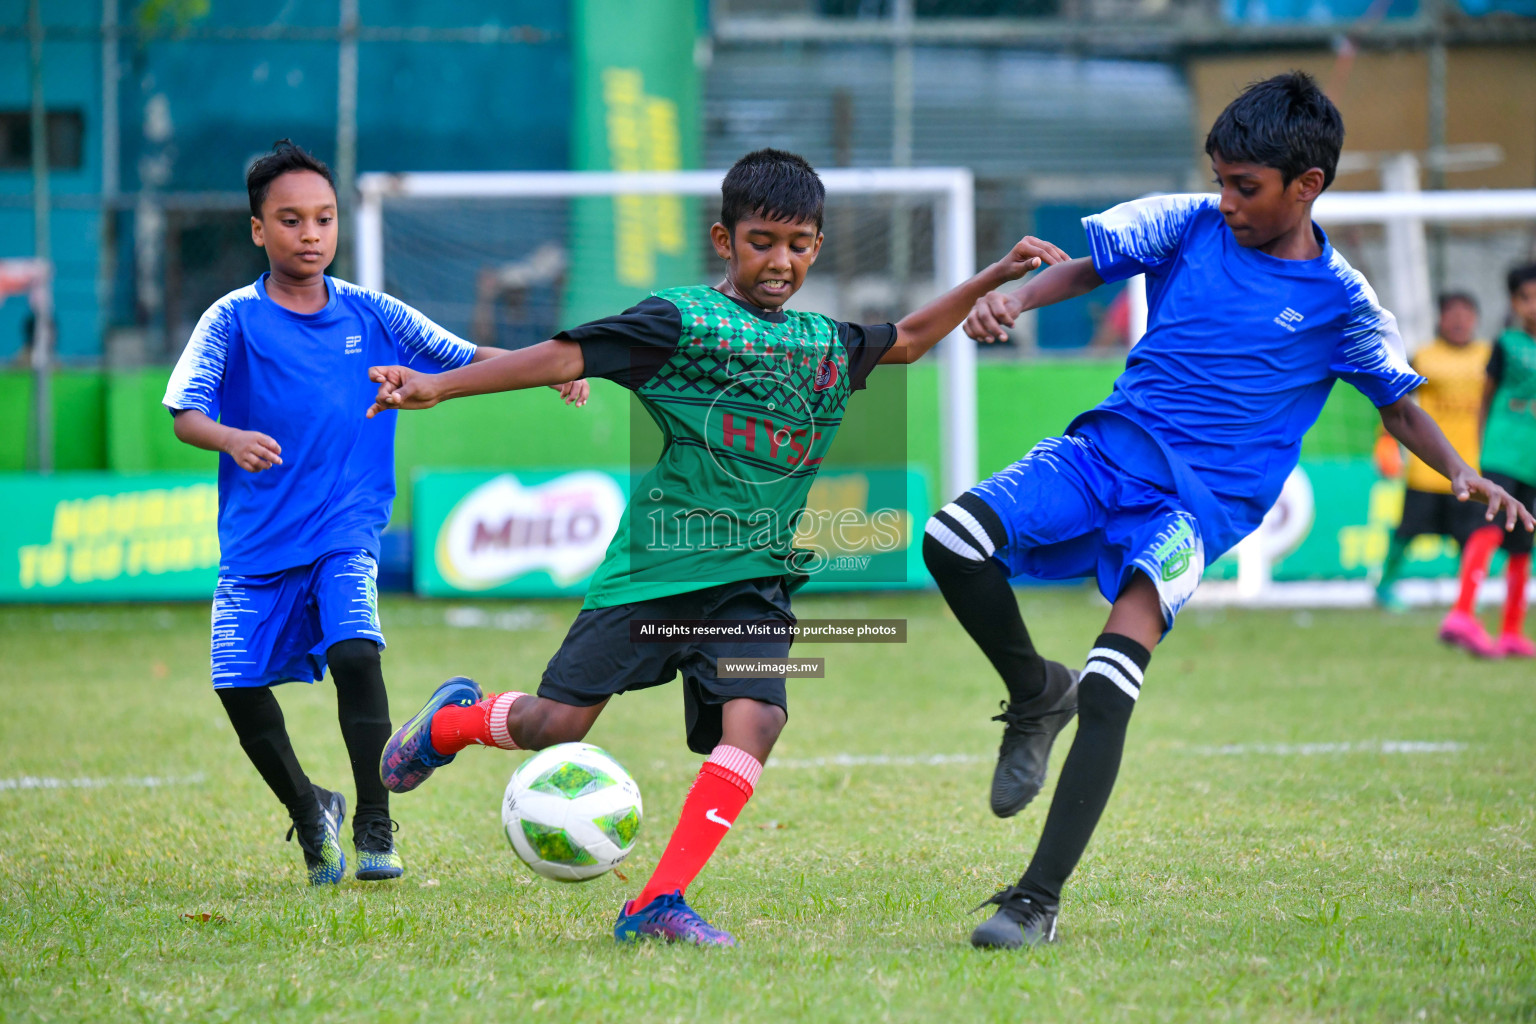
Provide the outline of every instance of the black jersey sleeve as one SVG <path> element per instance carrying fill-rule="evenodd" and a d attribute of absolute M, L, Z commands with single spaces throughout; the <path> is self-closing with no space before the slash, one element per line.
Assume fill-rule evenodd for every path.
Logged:
<path fill-rule="evenodd" d="M 851 387 L 856 390 L 865 388 L 869 374 L 888 350 L 894 345 L 897 335 L 895 324 L 863 325 L 835 321 L 839 338 L 848 353 L 848 364 L 851 377 Z"/>
<path fill-rule="evenodd" d="M 585 376 L 611 380 L 631 390 L 637 390 L 650 380 L 674 353 L 681 336 L 681 315 L 675 304 L 653 295 L 620 314 L 593 321 L 558 333 L 556 339 L 576 342 L 582 349 Z"/>
<path fill-rule="evenodd" d="M 1501 383 L 1504 370 L 1505 353 L 1501 343 L 1495 340 L 1486 370 L 1486 376 L 1496 384 Z"/>

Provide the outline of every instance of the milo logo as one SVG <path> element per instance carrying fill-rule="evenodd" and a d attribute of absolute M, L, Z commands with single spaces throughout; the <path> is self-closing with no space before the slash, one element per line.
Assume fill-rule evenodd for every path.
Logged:
<path fill-rule="evenodd" d="M 536 570 L 546 572 L 557 585 L 567 585 L 591 573 L 598 565 L 619 524 L 625 503 L 624 493 L 609 475 L 593 471 L 567 473 L 534 486 L 524 485 L 514 474 L 503 474 L 475 488 L 458 502 L 439 529 L 436 546 L 436 566 L 446 581 L 459 590 L 486 590 Z"/>

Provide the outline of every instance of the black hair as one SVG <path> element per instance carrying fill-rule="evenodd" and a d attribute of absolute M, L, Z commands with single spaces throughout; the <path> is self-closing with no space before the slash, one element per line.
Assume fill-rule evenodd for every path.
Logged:
<path fill-rule="evenodd" d="M 735 162 L 722 181 L 721 222 L 732 234 L 739 220 L 755 215 L 781 222 L 814 221 L 819 233 L 823 225 L 825 193 L 824 185 L 812 166 L 799 155 L 776 149 L 766 148 L 748 153 Z"/>
<path fill-rule="evenodd" d="M 1477 299 L 1472 293 L 1464 291 L 1449 291 L 1439 294 L 1437 302 L 1439 312 L 1443 314 L 1451 304 L 1459 302 L 1468 306 L 1475 312 L 1480 312 L 1480 305 Z"/>
<path fill-rule="evenodd" d="M 1207 156 L 1218 155 L 1225 161 L 1251 163 L 1278 169 L 1286 186 L 1311 167 L 1323 170 L 1325 190 L 1333 182 L 1344 136 L 1343 120 L 1337 108 L 1308 73 L 1292 71 L 1249 85 L 1215 120 L 1204 143 Z"/>
<path fill-rule="evenodd" d="M 281 175 L 293 171 L 311 171 L 323 177 L 335 192 L 335 184 L 331 169 L 324 163 L 286 137 L 273 144 L 272 151 L 256 159 L 247 171 L 246 180 L 252 217 L 261 217 L 261 208 L 267 196 L 272 182 Z"/>
<path fill-rule="evenodd" d="M 1512 298 L 1523 285 L 1536 280 L 1536 263 L 1527 263 L 1513 268 L 1508 272 L 1507 279 L 1508 292 Z"/>

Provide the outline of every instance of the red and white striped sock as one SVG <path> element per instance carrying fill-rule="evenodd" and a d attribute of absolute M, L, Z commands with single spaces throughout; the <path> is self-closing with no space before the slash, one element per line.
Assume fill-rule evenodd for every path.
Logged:
<path fill-rule="evenodd" d="M 513 691 L 489 695 L 475 704 L 467 706 L 452 705 L 439 709 L 431 721 L 431 746 L 440 755 L 454 755 L 473 743 L 509 750 L 520 749 L 510 736 L 507 726 L 508 714 L 513 703 L 528 694 Z"/>
<path fill-rule="evenodd" d="M 717 746 L 703 765 L 686 799 L 679 821 L 651 878 L 631 905 L 638 911 L 658 896 L 677 891 L 684 892 L 708 861 L 747 803 L 761 774 L 762 764 L 744 750 L 723 744 Z"/>

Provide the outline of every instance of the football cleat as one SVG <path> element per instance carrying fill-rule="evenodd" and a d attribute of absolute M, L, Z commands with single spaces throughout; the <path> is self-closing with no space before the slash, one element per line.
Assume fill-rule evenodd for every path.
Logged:
<path fill-rule="evenodd" d="M 625 902 L 614 929 L 615 939 L 620 942 L 635 941 L 641 938 L 661 938 L 670 942 L 679 941 L 699 946 L 731 947 L 735 945 L 734 939 L 729 933 L 711 926 L 686 904 L 680 890 L 656 897 L 643 908 L 635 909 L 632 901 Z"/>
<path fill-rule="evenodd" d="M 308 869 L 309 881 L 312 886 L 338 884 L 343 880 L 346 864 L 340 841 L 340 833 L 346 812 L 345 798 L 338 792 L 330 791 L 316 785 L 314 789 L 319 805 L 319 820 L 313 825 L 292 825 L 287 834 L 287 840 L 292 841 L 296 834 Z"/>
<path fill-rule="evenodd" d="M 456 755 L 440 755 L 432 748 L 430 740 L 432 717 L 443 707 L 450 705 L 468 706 L 478 702 L 483 694 L 474 681 L 465 677 L 453 677 L 437 688 L 422 709 L 395 732 L 386 745 L 381 758 L 380 777 L 386 788 L 398 794 L 414 790 L 430 776 L 435 769 L 451 762 Z"/>
<path fill-rule="evenodd" d="M 1003 704 L 1003 713 L 993 718 L 1006 724 L 992 783 L 990 799 L 993 814 L 1005 818 L 1015 815 L 1032 801 L 1044 785 L 1050 752 L 1055 738 L 1076 713 L 1079 672 L 1052 661 L 1046 661 L 1047 685 L 1044 693 L 1028 702 Z"/>
<path fill-rule="evenodd" d="M 1047 907 L 1025 893 L 1016 885 L 998 892 L 977 906 L 975 910 L 995 904 L 998 908 L 991 918 L 976 927 L 971 934 L 971 944 L 978 948 L 999 948 L 1014 949 L 1025 945 L 1034 946 L 1056 942 L 1058 909 L 1054 906 Z"/>
<path fill-rule="evenodd" d="M 1438 636 L 1441 641 L 1453 646 L 1459 647 L 1480 658 L 1495 659 L 1502 656 L 1502 652 L 1475 616 L 1453 609 L 1441 623 Z"/>
<path fill-rule="evenodd" d="M 354 843 L 358 862 L 355 877 L 362 881 L 387 880 L 401 877 L 404 873 L 403 862 L 394 845 L 393 833 L 398 831 L 398 823 L 388 818 L 376 818 L 366 822 L 354 822 Z"/>
<path fill-rule="evenodd" d="M 1536 643 L 1521 633 L 1504 633 L 1497 639 L 1496 648 L 1503 657 L 1520 658 L 1536 658 Z"/>

